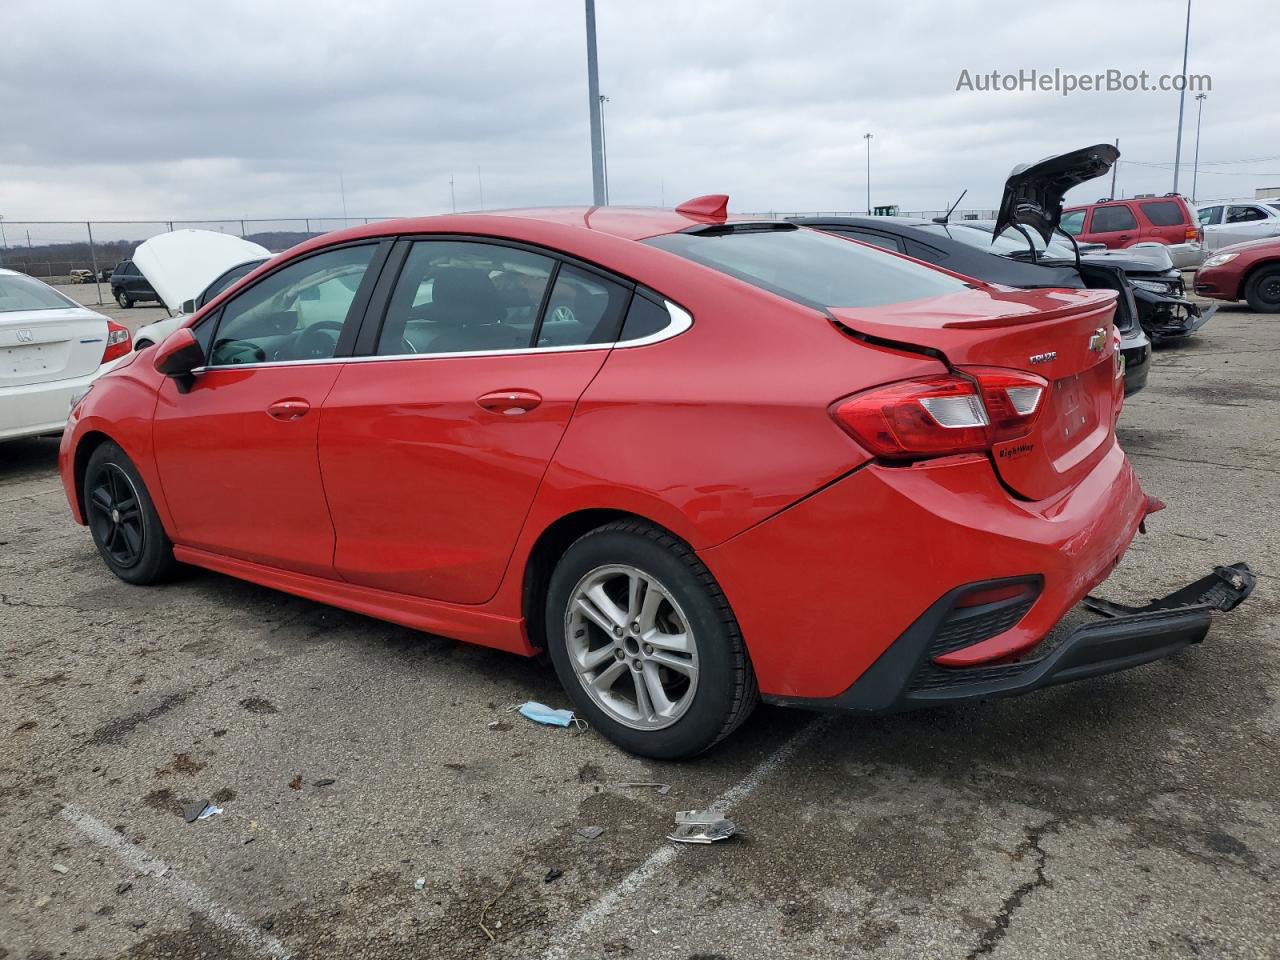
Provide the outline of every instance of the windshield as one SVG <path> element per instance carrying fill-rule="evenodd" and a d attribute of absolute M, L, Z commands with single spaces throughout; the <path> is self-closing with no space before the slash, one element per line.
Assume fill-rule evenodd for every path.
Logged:
<path fill-rule="evenodd" d="M 993 221 L 962 221 L 951 225 L 931 224 L 920 229 L 941 231 L 951 238 L 968 244 L 994 254 L 1014 259 L 1030 259 L 1030 250 L 1027 238 L 1015 229 L 1008 228 L 992 242 Z M 1075 260 L 1075 252 L 1069 244 L 1055 239 L 1045 244 L 1039 234 L 1031 229 L 1030 234 L 1036 245 L 1037 255 L 1042 258 Z"/>
<path fill-rule="evenodd" d="M 76 302 L 36 279 L 23 275 L 0 274 L 0 312 L 60 309 L 78 306 Z"/>
<path fill-rule="evenodd" d="M 965 289 L 966 284 L 957 278 L 876 248 L 814 230 L 795 228 L 731 228 L 721 231 L 662 235 L 643 241 L 800 303 L 818 308 L 876 306 L 950 294 Z"/>

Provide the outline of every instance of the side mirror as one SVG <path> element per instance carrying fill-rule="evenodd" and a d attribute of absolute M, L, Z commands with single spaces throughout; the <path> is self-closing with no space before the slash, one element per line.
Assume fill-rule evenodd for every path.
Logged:
<path fill-rule="evenodd" d="M 194 313 L 196 308 L 194 299 L 188 299 L 181 304 L 180 312 L 188 316 Z"/>
<path fill-rule="evenodd" d="M 166 338 L 157 346 L 153 361 L 153 365 L 158 372 L 171 377 L 185 377 L 190 375 L 192 371 L 203 364 L 205 360 L 203 351 L 190 329 L 185 327 L 177 330 Z"/>

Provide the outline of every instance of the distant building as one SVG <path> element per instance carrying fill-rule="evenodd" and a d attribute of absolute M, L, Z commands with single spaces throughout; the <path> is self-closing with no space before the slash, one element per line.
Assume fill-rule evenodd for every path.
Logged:
<path fill-rule="evenodd" d="M 1255 190 L 1255 199 L 1280 199 L 1280 186 L 1277 187 L 1259 188 Z"/>

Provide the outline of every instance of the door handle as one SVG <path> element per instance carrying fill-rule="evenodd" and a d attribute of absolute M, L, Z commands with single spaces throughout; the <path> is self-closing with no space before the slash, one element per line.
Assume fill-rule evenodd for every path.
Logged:
<path fill-rule="evenodd" d="M 519 415 L 535 408 L 542 402 L 542 397 L 534 391 L 519 389 L 512 389 L 487 393 L 477 398 L 476 402 L 482 408 L 492 412 L 510 416 Z"/>
<path fill-rule="evenodd" d="M 267 407 L 267 413 L 275 419 L 283 421 L 295 421 L 304 416 L 310 409 L 310 405 L 306 400 L 298 398 L 290 398 L 274 402 Z"/>

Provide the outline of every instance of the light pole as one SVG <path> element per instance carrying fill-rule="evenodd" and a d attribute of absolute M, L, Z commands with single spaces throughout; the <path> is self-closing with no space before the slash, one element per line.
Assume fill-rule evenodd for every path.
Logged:
<path fill-rule="evenodd" d="M 607 160 L 607 148 L 606 121 L 604 104 L 611 100 L 608 96 L 600 95 L 600 127 L 601 161 L 604 185 L 604 204 L 609 205 L 609 190 Z"/>
<path fill-rule="evenodd" d="M 594 205 L 603 205 L 605 201 L 604 174 L 601 146 L 601 122 L 596 40 L 595 9 L 594 0 L 585 0 L 585 8 L 588 84 L 592 165 L 593 201 Z"/>
<path fill-rule="evenodd" d="M 1182 64 L 1181 85 L 1179 100 L 1179 106 L 1173 182 L 1172 192 L 1176 194 L 1178 189 L 1180 154 L 1186 86 L 1187 65 L 1191 11 L 1191 0 L 1187 0 L 1187 7 L 1186 24 L 1184 38 L 1184 52 Z"/>
<path fill-rule="evenodd" d="M 1197 117 L 1196 136 L 1193 167 L 1192 202 L 1194 205 L 1197 191 L 1198 167 L 1198 157 L 1200 141 L 1201 117 L 1202 117 L 1203 103 L 1207 97 L 1204 92 L 1197 94 L 1196 99 L 1198 107 Z"/>
<path fill-rule="evenodd" d="M 0 215 L 0 246 L 7 251 L 7 239 L 5 239 L 4 234 L 3 221 L 4 219 L 3 215 Z"/>
<path fill-rule="evenodd" d="M 870 179 L 870 147 L 873 134 L 869 132 L 864 134 L 864 139 L 866 143 L 866 211 L 867 215 L 871 215 L 872 211 L 871 202 Z"/>

